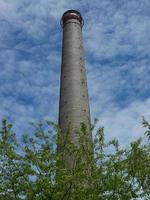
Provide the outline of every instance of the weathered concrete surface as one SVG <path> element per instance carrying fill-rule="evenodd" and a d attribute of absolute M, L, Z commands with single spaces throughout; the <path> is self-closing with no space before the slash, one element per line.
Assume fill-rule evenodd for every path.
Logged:
<path fill-rule="evenodd" d="M 82 25 L 78 19 L 69 19 L 64 22 L 63 28 L 63 35 L 62 56 L 61 75 L 60 92 L 59 115 L 59 124 L 62 132 L 66 132 L 69 127 L 71 139 L 75 143 L 77 140 L 76 132 L 74 131 L 80 127 L 80 123 L 83 122 L 90 128 L 90 113 L 88 96 L 87 83 L 85 66 L 84 61 L 83 45 L 82 38 Z M 91 133 L 89 130 L 89 138 L 91 142 L 92 140 Z"/>

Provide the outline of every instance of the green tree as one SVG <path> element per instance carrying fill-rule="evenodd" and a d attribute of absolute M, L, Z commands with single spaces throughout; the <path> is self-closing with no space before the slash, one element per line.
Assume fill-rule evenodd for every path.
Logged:
<path fill-rule="evenodd" d="M 23 136 L 22 142 L 17 142 L 16 135 L 12 130 L 12 125 L 5 120 L 3 120 L 0 132 L 0 200 L 19 200 L 23 199 L 28 200 L 107 200 L 128 200 L 141 198 L 146 200 L 150 199 L 150 126 L 147 121 L 143 118 L 143 126 L 147 129 L 144 137 L 132 142 L 127 148 L 120 147 L 118 140 L 114 139 L 108 142 L 105 141 L 104 132 L 104 128 L 100 127 L 97 131 L 92 145 L 90 145 L 87 139 L 88 132 L 85 125 L 81 123 L 81 129 L 77 132 L 78 140 L 78 144 L 74 144 L 69 140 L 68 133 L 64 134 L 63 141 L 60 142 L 59 135 L 62 133 L 58 126 L 51 122 L 45 122 L 42 124 L 34 125 L 34 132 Z M 66 164 L 65 159 L 68 157 L 71 161 L 71 167 Z M 60 151 L 57 150 L 57 144 L 59 143 Z"/>

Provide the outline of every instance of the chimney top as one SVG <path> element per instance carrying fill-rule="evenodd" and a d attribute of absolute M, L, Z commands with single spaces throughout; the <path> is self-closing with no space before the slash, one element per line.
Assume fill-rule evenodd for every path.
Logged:
<path fill-rule="evenodd" d="M 82 26 L 83 26 L 83 19 L 80 13 L 81 12 L 79 12 L 76 10 L 67 10 L 63 15 L 61 19 L 61 25 L 64 25 L 66 22 L 67 21 L 71 19 L 75 19 L 79 21 Z"/>

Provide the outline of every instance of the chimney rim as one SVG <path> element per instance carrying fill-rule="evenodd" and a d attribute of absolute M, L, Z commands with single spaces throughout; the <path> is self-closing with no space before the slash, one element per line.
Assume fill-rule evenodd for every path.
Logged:
<path fill-rule="evenodd" d="M 63 15 L 62 14 L 61 22 L 61 26 L 63 26 L 67 20 L 68 21 L 70 19 L 75 19 L 79 21 L 82 26 L 82 28 L 84 23 L 83 18 L 80 12 L 76 10 L 71 9 L 66 11 L 65 11 Z"/>

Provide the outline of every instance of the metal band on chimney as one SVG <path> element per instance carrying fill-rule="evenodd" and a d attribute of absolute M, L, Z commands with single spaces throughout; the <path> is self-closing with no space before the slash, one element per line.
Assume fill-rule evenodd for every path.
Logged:
<path fill-rule="evenodd" d="M 61 19 L 61 26 L 63 27 L 66 23 L 67 21 L 73 19 L 78 20 L 82 27 L 83 27 L 84 23 L 83 19 L 81 15 L 78 11 L 74 10 L 69 10 L 67 11 L 63 14 L 63 15 Z"/>

